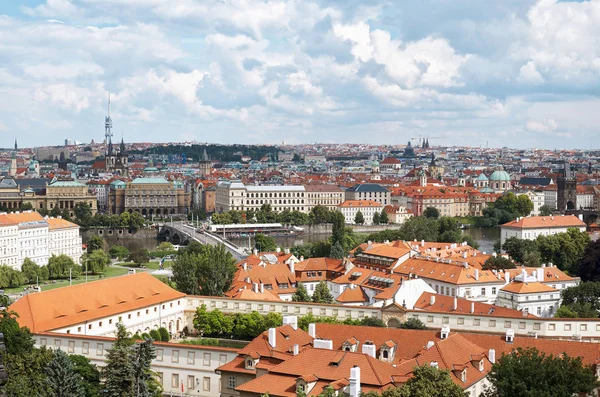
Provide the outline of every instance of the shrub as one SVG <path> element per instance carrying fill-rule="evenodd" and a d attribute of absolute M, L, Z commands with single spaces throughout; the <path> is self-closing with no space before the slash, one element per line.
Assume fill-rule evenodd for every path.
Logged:
<path fill-rule="evenodd" d="M 159 339 L 163 342 L 168 342 L 170 339 L 170 334 L 166 328 L 162 327 L 161 326 L 158 330 L 159 333 L 161 338 Z"/>
<path fill-rule="evenodd" d="M 154 340 L 157 341 L 161 341 L 161 336 L 158 330 L 154 329 L 149 332 L 149 336 Z"/>

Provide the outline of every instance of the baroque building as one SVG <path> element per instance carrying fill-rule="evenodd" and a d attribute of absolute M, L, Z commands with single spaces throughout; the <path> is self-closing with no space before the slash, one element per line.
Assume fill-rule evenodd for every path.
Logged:
<path fill-rule="evenodd" d="M 144 216 L 151 216 L 155 215 L 160 216 L 176 214 L 186 214 L 190 205 L 190 194 L 186 190 L 182 182 L 176 181 L 169 181 L 165 179 L 157 177 L 143 177 L 137 178 L 130 182 L 116 180 L 110 183 L 108 192 L 107 211 L 112 214 L 120 214 L 124 212 L 137 212 Z"/>

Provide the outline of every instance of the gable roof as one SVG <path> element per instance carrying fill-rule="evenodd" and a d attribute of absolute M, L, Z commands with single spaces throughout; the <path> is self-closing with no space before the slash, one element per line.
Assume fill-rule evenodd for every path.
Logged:
<path fill-rule="evenodd" d="M 41 332 L 54 330 L 121 313 L 161 303 L 167 301 L 185 297 L 183 293 L 179 292 L 147 273 L 136 274 L 117 277 L 29 294 L 13 303 L 8 309 L 19 313 L 18 323 L 22 326 L 28 327 L 32 332 Z"/>
<path fill-rule="evenodd" d="M 562 215 L 560 216 L 533 216 L 523 217 L 501 225 L 501 227 L 518 228 L 538 228 L 567 227 L 584 227 L 587 225 L 575 215 Z"/>
<path fill-rule="evenodd" d="M 378 184 L 368 183 L 364 183 L 366 184 L 357 184 L 347 189 L 347 191 L 354 192 L 383 192 L 385 193 L 390 192 L 388 189 Z"/>

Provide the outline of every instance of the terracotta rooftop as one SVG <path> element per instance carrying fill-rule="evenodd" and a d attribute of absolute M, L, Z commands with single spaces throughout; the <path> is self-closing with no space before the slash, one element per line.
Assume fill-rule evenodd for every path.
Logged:
<path fill-rule="evenodd" d="M 521 282 L 515 281 L 508 284 L 499 290 L 509 292 L 517 294 L 540 293 L 549 292 L 558 292 L 558 290 L 547 285 L 543 284 L 539 282 Z"/>
<path fill-rule="evenodd" d="M 522 228 L 526 229 L 531 228 L 552 228 L 559 227 L 563 228 L 566 227 L 584 227 L 587 225 L 575 215 L 566 215 L 564 216 L 535 216 L 518 218 L 515 220 L 501 225 L 501 227 L 518 228 Z"/>

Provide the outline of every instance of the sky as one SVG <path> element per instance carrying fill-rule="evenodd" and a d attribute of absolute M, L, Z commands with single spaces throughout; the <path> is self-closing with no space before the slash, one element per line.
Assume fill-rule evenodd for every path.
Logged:
<path fill-rule="evenodd" d="M 11 147 L 16 137 L 20 146 L 59 145 L 67 138 L 83 142 L 102 141 L 109 93 L 114 137 L 129 142 L 158 142 L 195 141 L 218 143 L 350 143 L 405 144 L 412 138 L 428 137 L 430 145 L 563 149 L 568 148 L 600 148 L 600 0 L 578 1 L 536 0 L 382 0 L 1 0 L 0 5 L 0 147 Z"/>

